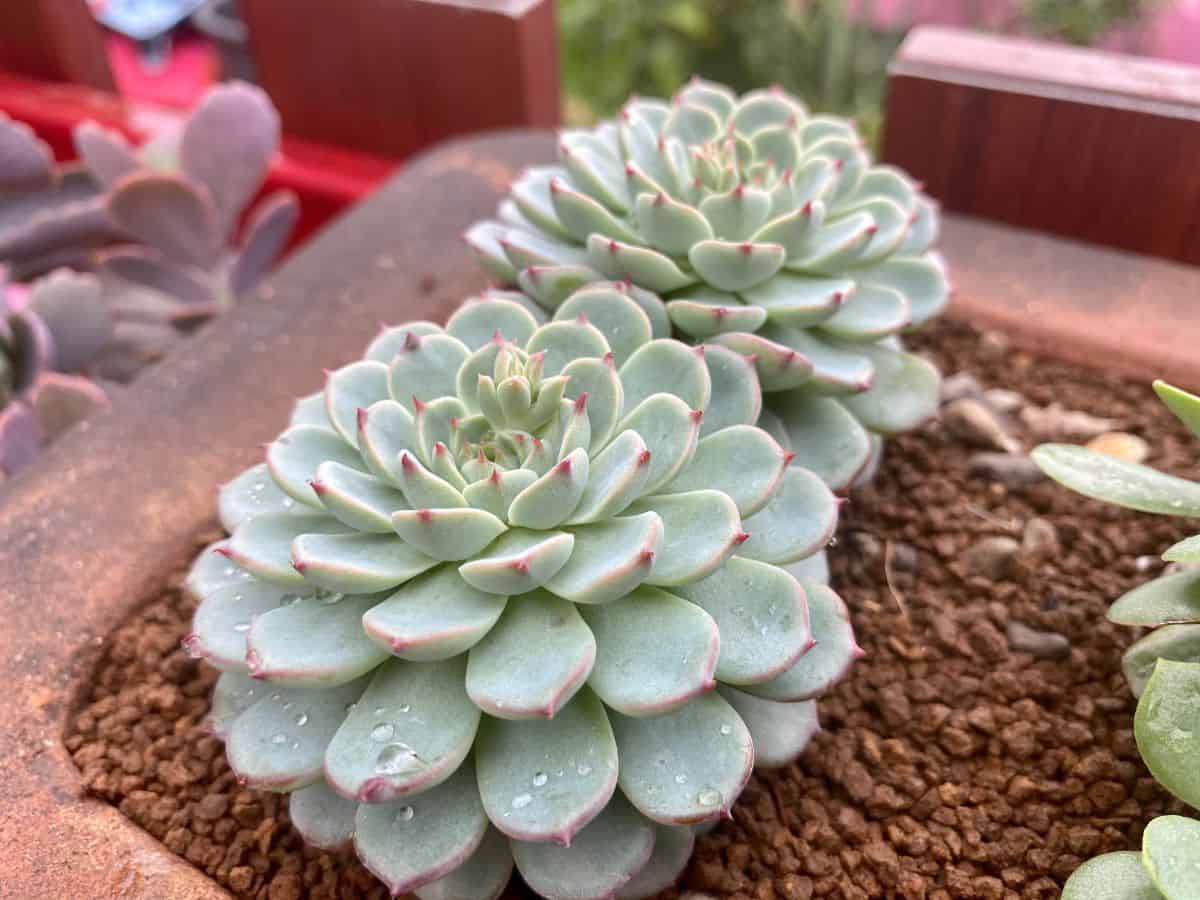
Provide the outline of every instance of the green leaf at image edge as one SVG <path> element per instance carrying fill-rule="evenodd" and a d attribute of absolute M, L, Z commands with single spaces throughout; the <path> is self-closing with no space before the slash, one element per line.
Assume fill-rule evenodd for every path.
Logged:
<path fill-rule="evenodd" d="M 1075 445 L 1065 444 L 1045 444 L 1036 448 L 1031 455 L 1036 464 L 1050 477 L 1078 493 L 1140 511 L 1176 516 L 1200 516 L 1200 485 L 1184 479 L 1164 474 L 1143 465 L 1128 462 Z"/>
<path fill-rule="evenodd" d="M 1140 853 L 1133 851 L 1121 851 L 1102 855 L 1083 863 L 1071 876 L 1064 887 L 1061 900 L 1162 900 L 1162 896 L 1156 888 L 1142 864 Z"/>
<path fill-rule="evenodd" d="M 1168 815 L 1157 817 L 1147 827 L 1143 836 L 1142 865 L 1165 900 L 1192 900 L 1200 896 L 1200 821 L 1181 816 Z"/>
<path fill-rule="evenodd" d="M 1165 405 L 1195 434 L 1200 436 L 1200 398 L 1165 382 L 1157 379 L 1153 385 L 1154 390 Z"/>
<path fill-rule="evenodd" d="M 1193 807 L 1200 807 L 1200 769 L 1195 765 L 1200 756 L 1200 704 L 1195 700 L 1200 694 L 1200 664 L 1159 659 L 1137 706 L 1134 723 L 1135 739 L 1144 761 L 1154 778 L 1175 795 Z"/>

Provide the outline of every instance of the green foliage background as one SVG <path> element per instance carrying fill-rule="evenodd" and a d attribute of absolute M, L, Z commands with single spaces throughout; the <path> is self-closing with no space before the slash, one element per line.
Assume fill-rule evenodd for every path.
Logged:
<path fill-rule="evenodd" d="M 557 0 L 567 123 L 581 124 L 612 115 L 630 94 L 668 97 L 693 73 L 722 82 L 742 91 L 775 82 L 804 99 L 811 109 L 856 118 L 862 133 L 874 143 L 881 123 L 887 63 L 903 39 L 903 31 L 880 31 L 848 17 L 845 0 Z M 1024 31 L 1081 44 L 1089 44 L 1115 23 L 1138 18 L 1154 0 L 1024 0 L 1014 24 Z"/>

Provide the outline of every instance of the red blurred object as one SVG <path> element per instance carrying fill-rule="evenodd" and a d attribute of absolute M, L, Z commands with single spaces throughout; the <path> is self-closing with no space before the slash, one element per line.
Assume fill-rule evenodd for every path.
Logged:
<path fill-rule="evenodd" d="M 181 111 L 117 96 L 74 84 L 36 81 L 0 72 L 0 110 L 30 125 L 52 148 L 57 158 L 64 161 L 76 158 L 70 133 L 78 123 L 90 119 L 124 134 L 138 144 L 165 130 L 178 128 L 185 116 Z M 280 153 L 271 167 L 262 193 L 287 187 L 298 195 L 301 207 L 300 218 L 289 247 L 295 246 L 341 210 L 361 199 L 397 170 L 399 161 L 358 151 L 318 144 L 284 136 Z"/>
<path fill-rule="evenodd" d="M 169 51 L 159 67 L 149 67 L 137 42 L 125 36 L 111 32 L 106 33 L 106 54 L 119 94 L 131 100 L 148 102 L 179 109 L 190 109 L 210 85 L 220 78 L 220 61 L 212 42 L 203 36 L 180 29 L 171 37 Z"/>

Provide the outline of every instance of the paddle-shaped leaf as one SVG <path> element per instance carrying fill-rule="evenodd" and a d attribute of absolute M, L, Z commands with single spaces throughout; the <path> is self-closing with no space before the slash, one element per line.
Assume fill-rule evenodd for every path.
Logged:
<path fill-rule="evenodd" d="M 1076 492 L 1135 510 L 1177 516 L 1200 516 L 1200 484 L 1184 479 L 1160 473 L 1148 467 L 1074 445 L 1046 444 L 1035 449 L 1031 455 L 1045 473 Z"/>
<path fill-rule="evenodd" d="M 1142 863 L 1142 854 L 1132 851 L 1121 851 L 1104 854 L 1087 861 L 1074 871 L 1064 887 L 1061 900 L 1163 900 L 1163 895 L 1158 891 Z"/>
<path fill-rule="evenodd" d="M 1122 657 L 1122 666 L 1127 681 L 1135 697 L 1140 697 L 1153 673 L 1157 660 L 1163 658 L 1180 662 L 1200 663 L 1200 624 L 1176 624 L 1158 627 L 1129 647 Z"/>
<path fill-rule="evenodd" d="M 1194 807 L 1200 802 L 1200 774 L 1194 764 L 1200 745 L 1200 710 L 1194 700 L 1200 687 L 1200 664 L 1160 658 L 1139 700 L 1134 722 L 1134 731 L 1139 750 L 1147 767 L 1156 780 L 1181 799 Z"/>
<path fill-rule="evenodd" d="M 1200 571 L 1185 571 L 1176 574 L 1159 577 L 1126 593 L 1111 605 L 1107 614 L 1109 620 L 1118 624 L 1153 627 L 1161 624 L 1200 622 Z"/>
<path fill-rule="evenodd" d="M 307 843 L 322 849 L 337 850 L 349 845 L 353 837 L 356 812 L 358 804 L 339 795 L 323 780 L 291 793 L 289 798 L 288 811 L 291 822 Z"/>
<path fill-rule="evenodd" d="M 1197 820 L 1177 815 L 1163 815 L 1152 820 L 1143 834 L 1142 862 L 1153 883 L 1167 900 L 1187 900 L 1200 894 L 1200 824 Z"/>
<path fill-rule="evenodd" d="M 753 739 L 756 766 L 771 768 L 789 764 L 799 756 L 819 729 L 816 701 L 780 703 L 755 696 L 722 684 L 718 689 L 722 697 L 733 707 L 745 724 Z"/>

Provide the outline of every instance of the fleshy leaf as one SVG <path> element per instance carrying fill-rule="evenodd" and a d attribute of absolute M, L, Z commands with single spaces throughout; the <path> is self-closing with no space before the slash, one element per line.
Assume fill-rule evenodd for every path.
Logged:
<path fill-rule="evenodd" d="M 663 545 L 647 582 L 654 585 L 669 586 L 697 581 L 707 576 L 723 563 L 745 538 L 736 506 L 727 495 L 717 490 L 701 490 L 649 497 L 632 507 L 630 513 L 653 511 L 662 518 L 665 534 Z"/>
<path fill-rule="evenodd" d="M 603 359 L 577 359 L 563 369 L 562 374 L 569 378 L 565 397 L 575 399 L 587 393 L 587 409 L 591 430 L 591 449 L 598 451 L 607 444 L 613 435 L 624 403 L 624 392 L 622 382 L 613 365 L 611 358 Z"/>
<path fill-rule="evenodd" d="M 371 342 L 364 353 L 364 358 L 390 365 L 402 350 L 415 339 L 425 336 L 444 334 L 444 328 L 429 321 L 416 321 L 393 327 L 383 326 L 380 332 Z"/>
<path fill-rule="evenodd" d="M 506 300 L 485 299 L 466 303 L 455 311 L 446 324 L 446 332 L 459 340 L 473 352 L 490 343 L 497 331 L 505 340 L 524 344 L 538 327 L 538 323 L 529 312 L 517 304 Z"/>
<path fill-rule="evenodd" d="M 606 705 L 628 716 L 657 715 L 671 710 L 712 688 L 720 638 L 716 623 L 701 608 L 661 589 L 643 586 L 621 599 L 605 605 L 583 607 L 580 611 L 596 639 L 597 653 L 589 684 Z"/>
<path fill-rule="evenodd" d="M 543 590 L 538 590 L 510 600 L 502 616 L 486 637 L 470 650 L 466 680 L 467 690 L 472 700 L 489 715 L 511 719 L 552 718 L 571 698 L 587 679 L 595 660 L 596 646 L 593 636 L 572 604 Z"/>
<path fill-rule="evenodd" d="M 257 789 L 287 792 L 315 783 L 322 778 L 322 759 L 326 746 L 344 717 L 346 708 L 359 698 L 365 685 L 361 680 L 321 691 L 299 688 L 277 688 L 237 717 L 230 730 L 225 749 L 230 766 L 239 777 Z"/>
<path fill-rule="evenodd" d="M 712 227 L 704 216 L 692 206 L 679 202 L 663 191 L 656 194 L 643 193 L 637 199 L 634 209 L 634 215 L 641 232 L 656 249 L 675 257 L 684 257 L 695 243 L 715 237 Z"/>
<path fill-rule="evenodd" d="M 618 900 L 634 900 L 655 895 L 674 885 L 682 874 L 691 856 L 695 840 L 692 828 L 656 825 L 654 851 L 650 859 L 633 878 L 615 895 Z"/>
<path fill-rule="evenodd" d="M 206 721 L 206 725 L 210 733 L 222 740 L 226 740 L 233 723 L 239 715 L 275 689 L 239 672 L 225 671 L 218 678 L 213 690 L 210 713 Z"/>
<path fill-rule="evenodd" d="M 481 553 L 460 567 L 459 571 L 465 581 L 478 589 L 495 594 L 511 595 L 522 594 L 539 587 L 560 570 L 570 557 L 574 544 L 574 536 L 566 532 L 511 529 Z"/>
<path fill-rule="evenodd" d="M 495 516 L 481 509 L 465 508 L 429 509 L 405 510 L 392 513 L 393 526 L 404 541 L 427 555 L 440 560 L 462 560 L 471 558 L 507 529 L 504 523 Z"/>
<path fill-rule="evenodd" d="M 1156 380 L 1153 385 L 1154 390 L 1164 404 L 1195 434 L 1200 435 L 1200 397 L 1187 392 L 1160 380 Z"/>
<path fill-rule="evenodd" d="M 390 660 L 377 669 L 365 691 L 334 734 L 324 754 L 324 769 L 327 780 L 341 795 L 365 803 L 382 803 L 426 791 L 450 777 L 470 754 L 481 716 L 463 688 L 466 659 L 461 657 L 430 663 Z"/>
<path fill-rule="evenodd" d="M 662 547 L 664 530 L 661 517 L 652 511 L 637 515 L 618 517 L 602 522 L 570 528 L 577 541 L 570 561 L 545 585 L 548 590 L 575 603 L 604 603 L 626 595 L 647 578 Z"/>
<path fill-rule="evenodd" d="M 712 338 L 713 342 L 754 360 L 759 383 L 764 392 L 789 391 L 808 383 L 813 371 L 813 364 L 801 353 L 791 347 L 771 339 L 765 334 L 750 334 L 734 332 L 719 334 Z"/>
<path fill-rule="evenodd" d="M 568 524 L 581 524 L 608 520 L 622 511 L 642 493 L 650 476 L 652 455 L 638 432 L 626 430 L 590 461 L 588 479 L 578 503 L 568 519 Z"/>
<path fill-rule="evenodd" d="M 476 751 L 476 764 L 481 798 L 489 817 L 499 830 L 519 841 L 554 841 L 565 845 L 604 808 L 613 795 L 617 781 L 617 747 L 602 703 L 590 691 L 582 690 L 552 720 L 508 721 L 498 718 L 486 718 L 481 726 Z"/>
<path fill-rule="evenodd" d="M 847 409 L 834 399 L 795 392 L 773 395 L 768 402 L 768 408 L 779 428 L 779 436 L 787 438 L 785 444 L 795 455 L 797 464 L 817 474 L 836 492 L 846 489 L 866 464 L 870 456 L 871 446 L 868 433 Z M 761 424 L 769 431 L 773 431 L 765 409 Z"/>
<path fill-rule="evenodd" d="M 279 607 L 286 590 L 251 578 L 215 554 L 205 552 L 194 564 L 188 580 L 188 589 L 201 600 L 193 619 L 192 630 L 187 640 L 188 652 L 202 657 L 215 667 L 223 670 L 246 671 L 247 633 L 256 617 Z M 224 577 L 205 577 L 199 570 L 216 566 L 230 574 Z"/>
<path fill-rule="evenodd" d="M 1160 473 L 1146 466 L 1126 461 L 1079 446 L 1064 444 L 1046 444 L 1035 449 L 1031 455 L 1046 474 L 1078 493 L 1139 511 L 1178 516 L 1200 517 L 1200 484 L 1184 479 Z"/>
<path fill-rule="evenodd" d="M 327 416 L 334 428 L 346 442 L 352 446 L 356 445 L 358 438 L 358 410 L 367 408 L 379 401 L 389 398 L 388 367 L 382 363 L 370 360 L 360 360 L 329 373 L 324 390 L 324 397 Z"/>
<path fill-rule="evenodd" d="M 661 824 L 676 825 L 696 824 L 715 818 L 731 808 L 749 778 L 753 764 L 754 750 L 750 733 L 733 708 L 715 692 L 707 693 L 669 713 L 653 717 L 631 718 L 614 713 L 611 718 L 621 762 L 617 780 L 623 793 L 643 815 Z"/>
<path fill-rule="evenodd" d="M 1156 628 L 1129 647 L 1122 657 L 1122 665 L 1125 676 L 1135 697 L 1140 697 L 1153 672 L 1158 658 L 1164 658 L 1180 662 L 1200 663 L 1200 624 L 1172 624 Z"/>
<path fill-rule="evenodd" d="M 555 313 L 555 320 L 573 319 L 581 316 L 601 331 L 613 353 L 615 365 L 620 367 L 636 349 L 652 340 L 652 328 L 649 318 L 637 303 L 614 289 L 593 289 L 578 292 L 564 302 Z"/>
<path fill-rule="evenodd" d="M 1118 851 L 1104 854 L 1086 861 L 1073 872 L 1063 889 L 1061 900 L 1163 900 L 1163 895 L 1159 893 L 1142 863 L 1141 853 L 1133 851 Z"/>
<path fill-rule="evenodd" d="M 472 857 L 483 840 L 488 828 L 488 821 L 479 798 L 474 769 L 470 762 L 465 762 L 448 780 L 423 793 L 389 803 L 359 805 L 356 818 L 354 843 L 357 854 L 367 868 L 382 881 L 393 896 L 399 896 L 446 876 Z"/>
<path fill-rule="evenodd" d="M 544 474 L 522 489 L 513 499 L 507 509 L 507 518 L 511 524 L 534 529 L 550 529 L 560 524 L 574 512 L 589 482 L 590 464 L 586 451 L 581 448 L 574 451 Z"/>
<path fill-rule="evenodd" d="M 773 243 L 743 243 L 715 240 L 697 242 L 690 250 L 688 256 L 692 265 L 707 283 L 721 290 L 732 291 L 742 291 L 764 282 L 776 274 L 784 263 L 785 253 L 782 245 Z"/>
<path fill-rule="evenodd" d="M 448 334 L 430 334 L 418 337 L 411 330 L 407 339 L 398 349 L 390 364 L 389 383 L 393 399 L 404 405 L 409 412 L 414 412 L 413 399 L 423 402 L 455 394 L 457 371 L 470 354 L 465 344 Z"/>
<path fill-rule="evenodd" d="M 317 469 L 323 462 L 331 460 L 353 469 L 362 469 L 362 457 L 349 445 L 330 430 L 310 425 L 301 425 L 288 428 L 267 447 L 266 462 L 272 477 L 280 488 L 296 500 L 308 506 L 320 509 L 322 505 L 318 496 L 312 487 L 312 482 L 317 479 Z"/>
<path fill-rule="evenodd" d="M 566 366 L 574 360 L 591 357 L 602 358 L 610 349 L 602 333 L 596 327 L 585 322 L 559 320 L 542 325 L 531 337 L 525 347 L 530 354 L 545 351 L 544 378 L 561 374 Z"/>
<path fill-rule="evenodd" d="M 718 689 L 721 695 L 736 711 L 745 724 L 753 738 L 756 767 L 771 768 L 787 765 L 797 759 L 819 728 L 817 704 L 814 700 L 792 703 L 783 703 L 760 698 L 726 685 L 719 685 Z"/>
<path fill-rule="evenodd" d="M 414 420 L 409 410 L 394 400 L 381 400 L 359 413 L 357 417 L 358 429 L 357 443 L 361 453 L 361 459 L 375 476 L 399 487 L 400 480 L 400 454 L 405 450 L 416 449 L 416 430 Z"/>
<path fill-rule="evenodd" d="M 1200 805 L 1200 775 L 1194 763 L 1200 750 L 1200 710 L 1194 700 L 1200 690 L 1200 664 L 1160 658 L 1139 700 L 1134 722 L 1134 733 L 1144 762 L 1156 780 L 1191 806 Z"/>
<path fill-rule="evenodd" d="M 297 507 L 295 501 L 280 490 L 273 480 L 265 463 L 261 463 L 248 469 L 221 487 L 218 496 L 218 510 L 221 523 L 227 532 L 233 532 L 244 522 L 257 515 L 268 512 L 286 512 Z"/>
<path fill-rule="evenodd" d="M 772 320 L 792 327 L 806 327 L 825 320 L 835 313 L 854 290 L 854 282 L 844 278 L 826 278 L 781 274 L 766 283 L 742 294 L 745 302 L 765 309 Z"/>
<path fill-rule="evenodd" d="M 1162 557 L 1165 561 L 1184 562 L 1195 562 L 1200 561 L 1200 535 L 1195 535 L 1175 543 L 1163 553 Z"/>
<path fill-rule="evenodd" d="M 672 481 L 693 457 L 699 436 L 701 416 L 676 395 L 669 393 L 658 393 L 650 396 L 630 412 L 618 425 L 618 432 L 633 431 L 640 437 L 650 454 L 647 474 L 639 492 L 647 494 Z"/>
<path fill-rule="evenodd" d="M 443 877 L 414 890 L 414 894 L 421 900 L 495 900 L 502 894 L 510 879 L 513 867 L 512 855 L 508 842 L 497 829 L 490 827 L 479 847 L 467 861 Z"/>
<path fill-rule="evenodd" d="M 871 387 L 863 392 L 842 398 L 841 402 L 870 430 L 885 435 L 901 433 L 915 428 L 936 415 L 940 382 L 939 372 L 931 363 L 916 355 L 895 350 L 882 344 L 856 343 L 846 345 L 834 343 L 835 347 L 845 347 L 867 358 L 874 368 L 874 379 Z"/>
<path fill-rule="evenodd" d="M 101 281 L 93 275 L 57 270 L 33 283 L 29 289 L 28 307 L 47 328 L 53 341 L 54 368 L 60 372 L 76 372 L 88 366 L 111 339 L 113 334 L 112 312 L 103 298 Z"/>
<path fill-rule="evenodd" d="M 393 535 L 391 513 L 409 507 L 403 494 L 383 481 L 334 461 L 325 461 L 318 466 L 315 479 L 312 486 L 326 510 L 347 526 L 361 532 Z M 270 480 L 264 465 L 261 474 Z M 289 508 L 292 504 L 291 498 L 285 498 L 289 502 L 283 505 Z M 262 483 L 261 478 L 252 484 Z M 240 477 L 253 473 L 254 469 Z"/>
<path fill-rule="evenodd" d="M 292 546 L 293 564 L 309 583 L 330 591 L 345 593 L 372 593 L 391 589 L 436 565 L 437 561 L 407 545 L 393 535 L 356 533 L 347 534 L 306 534 L 295 538 Z"/>
<path fill-rule="evenodd" d="M 724 332 L 754 332 L 767 320 L 766 311 L 759 307 L 746 305 L 731 294 L 702 294 L 698 292 L 687 297 L 673 299 L 667 303 L 667 311 L 671 320 L 681 332 L 694 339 L 705 339 Z"/>
<path fill-rule="evenodd" d="M 628 280 L 658 294 L 663 294 L 683 288 L 695 283 L 697 278 L 685 272 L 666 255 L 655 250 L 603 237 L 594 234 L 587 242 L 588 260 L 592 267 L 611 280 Z"/>
<path fill-rule="evenodd" d="M 331 789 L 325 781 L 319 781 L 292 793 L 289 798 L 288 811 L 291 822 L 307 844 L 326 850 L 338 850 L 349 845 L 353 837 L 355 817 L 358 804 L 339 795 Z"/>
<path fill-rule="evenodd" d="M 776 441 L 763 430 L 751 425 L 735 425 L 712 434 L 700 440 L 690 465 L 663 490 L 668 493 L 678 493 L 711 488 L 726 493 L 734 501 L 743 517 L 750 516 L 764 506 L 775 493 L 786 468 L 788 458 Z"/>
<path fill-rule="evenodd" d="M 1111 605 L 1107 614 L 1108 619 L 1116 624 L 1152 627 L 1164 624 L 1200 622 L 1200 571 L 1193 570 L 1159 577 L 1124 594 Z"/>
<path fill-rule="evenodd" d="M 893 257 L 880 264 L 856 273 L 863 283 L 887 288 L 898 292 L 909 303 L 912 328 L 922 325 L 943 311 L 949 301 L 950 291 L 943 264 L 937 254 L 927 254 L 921 257 Z"/>
<path fill-rule="evenodd" d="M 702 350 L 690 348 L 674 340 L 655 340 L 640 347 L 620 369 L 620 376 L 624 391 L 624 409 L 627 413 L 637 408 L 644 400 L 657 393 L 673 394 L 681 399 L 689 409 L 702 410 L 706 408 L 711 397 L 711 381 L 702 357 Z"/>
<path fill-rule="evenodd" d="M 230 268 L 228 282 L 231 295 L 235 298 L 244 297 L 260 283 L 282 252 L 298 220 L 300 211 L 298 198 L 292 191 L 282 190 L 273 193 L 255 208 L 246 226 L 241 245 L 236 258 Z"/>
<path fill-rule="evenodd" d="M 775 564 L 785 564 L 795 562 L 821 549 L 834 534 L 838 517 L 838 502 L 824 482 L 813 473 L 798 466 L 789 466 L 777 491 L 760 511 L 745 520 L 742 527 L 751 535 L 737 552 L 741 556 Z"/>
<path fill-rule="evenodd" d="M 654 828 L 618 793 L 589 825 L 577 834 L 569 848 L 552 843 L 512 841 L 512 853 L 517 867 L 526 883 L 538 894 L 563 900 L 587 900 L 610 896 L 630 881 L 652 856 L 655 837 Z"/>
<path fill-rule="evenodd" d="M 350 530 L 332 517 L 322 514 L 306 512 L 302 513 L 264 513 L 246 521 L 237 528 L 228 544 L 220 551 L 244 569 L 269 582 L 287 587 L 304 587 L 306 583 L 303 577 L 292 565 L 291 545 L 296 538 L 305 533 L 330 534 L 345 534 Z"/>
<path fill-rule="evenodd" d="M 1163 815 L 1152 820 L 1143 833 L 1142 862 L 1155 886 L 1167 900 L 1189 900 L 1200 895 L 1200 834 L 1200 821 L 1178 815 Z"/>
<path fill-rule="evenodd" d="M 709 404 L 704 410 L 699 436 L 704 437 L 730 426 L 743 424 L 754 425 L 758 420 L 762 407 L 762 399 L 754 366 L 747 358 L 736 352 L 720 345 L 705 345 L 704 350 L 704 359 L 710 375 L 711 393 Z"/>

